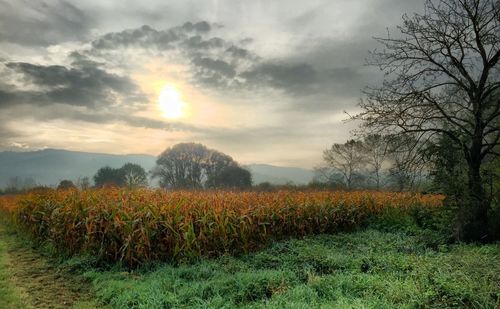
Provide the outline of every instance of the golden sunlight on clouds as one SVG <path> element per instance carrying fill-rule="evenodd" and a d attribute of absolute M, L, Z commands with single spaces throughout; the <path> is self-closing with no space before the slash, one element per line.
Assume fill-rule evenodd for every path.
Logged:
<path fill-rule="evenodd" d="M 145 117 L 156 119 L 166 118 L 171 121 L 180 121 L 197 126 L 224 127 L 229 127 L 233 126 L 234 115 L 231 115 L 230 108 L 225 104 L 216 98 L 207 93 L 202 92 L 194 86 L 187 82 L 188 78 L 184 73 L 186 69 L 181 65 L 174 65 L 155 60 L 147 64 L 132 76 L 134 80 L 148 96 L 150 104 L 141 111 L 136 111 L 135 115 Z"/>
<path fill-rule="evenodd" d="M 182 99 L 181 93 L 172 85 L 168 84 L 163 87 L 160 93 L 158 100 L 160 108 L 163 112 L 163 116 L 169 119 L 176 119 L 181 118 L 184 114 L 185 107 L 186 103 Z"/>

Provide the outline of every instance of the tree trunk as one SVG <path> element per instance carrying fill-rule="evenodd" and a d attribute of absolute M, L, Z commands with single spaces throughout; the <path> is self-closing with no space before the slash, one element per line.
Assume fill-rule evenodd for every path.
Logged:
<path fill-rule="evenodd" d="M 487 242 L 489 239 L 489 228 L 488 212 L 490 207 L 489 202 L 486 196 L 481 175 L 481 165 L 482 161 L 480 156 L 481 146 L 474 142 L 470 150 L 470 156 L 468 160 L 468 200 L 463 202 L 465 203 L 462 213 L 461 220 L 462 229 L 460 237 L 467 241 L 476 241 Z"/>

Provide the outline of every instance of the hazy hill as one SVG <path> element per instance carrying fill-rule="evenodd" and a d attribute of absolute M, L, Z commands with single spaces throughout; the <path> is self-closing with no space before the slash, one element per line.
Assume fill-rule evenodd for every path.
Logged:
<path fill-rule="evenodd" d="M 25 177 L 32 177 L 38 184 L 45 185 L 57 185 L 61 179 L 69 179 L 75 181 L 80 177 L 92 177 L 100 167 L 107 166 L 117 168 L 128 162 L 139 164 L 148 171 L 154 166 L 156 157 L 148 155 L 117 155 L 97 153 L 78 152 L 72 151 L 52 149 L 29 152 L 0 152 L 0 188 L 4 188 L 7 185 L 9 178 L 16 176 Z M 266 181 L 278 184 L 282 184 L 291 181 L 297 184 L 309 182 L 312 177 L 312 172 L 308 170 L 298 168 L 280 167 L 270 165 L 256 164 L 251 164 L 246 166 L 253 173 L 254 183 L 258 183 Z"/>
<path fill-rule="evenodd" d="M 93 153 L 79 152 L 51 149 L 30 152 L 0 152 L 0 187 L 5 187 L 9 178 L 14 176 L 27 177 L 33 177 L 38 184 L 47 185 L 52 185 L 56 184 L 63 179 L 69 179 L 74 181 L 80 177 L 86 176 L 91 178 L 100 167 L 107 166 L 118 168 L 128 162 L 136 163 L 142 166 L 147 170 L 151 169 L 154 165 L 155 161 L 155 157 L 146 155 L 117 155 Z"/>
<path fill-rule="evenodd" d="M 312 180 L 313 176 L 313 171 L 301 168 L 289 167 L 282 167 L 264 164 L 251 164 L 246 166 L 252 173 L 253 177 L 253 182 L 256 184 L 263 182 L 270 182 L 276 184 L 285 184 L 288 182 L 292 182 L 296 184 L 307 184 Z"/>

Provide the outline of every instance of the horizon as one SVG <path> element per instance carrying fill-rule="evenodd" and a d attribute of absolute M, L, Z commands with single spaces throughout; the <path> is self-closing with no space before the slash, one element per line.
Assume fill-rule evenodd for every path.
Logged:
<path fill-rule="evenodd" d="M 90 154 L 102 155 L 119 156 L 138 156 L 157 157 L 161 154 L 156 155 L 141 153 L 126 153 L 122 154 L 118 153 L 96 152 L 83 151 L 66 149 L 48 148 L 41 149 L 31 149 L 25 150 L 21 149 L 11 150 L 0 150 L 0 153 L 4 152 L 21 153 L 25 153 L 47 151 L 62 151 L 75 153 Z M 254 165 L 258 165 L 274 167 L 285 168 L 297 169 L 306 170 L 312 171 L 315 167 L 311 168 L 296 166 L 292 166 L 278 165 L 261 162 L 236 162 L 243 166 Z"/>
<path fill-rule="evenodd" d="M 56 187 L 63 179 L 77 184 L 82 178 L 94 179 L 100 169 L 105 167 L 118 168 L 128 163 L 138 165 L 147 173 L 151 172 L 154 168 L 157 157 L 150 155 L 134 154 L 122 155 L 73 151 L 58 149 L 46 149 L 42 150 L 18 152 L 6 151 L 0 151 L 0 193 L 3 188 L 8 188 L 11 184 L 29 183 L 46 186 Z M 266 182 L 276 184 L 294 183 L 298 185 L 304 185 L 313 180 L 313 170 L 287 166 L 280 166 L 256 163 L 241 164 L 239 165 L 251 172 L 251 174 L 255 185 Z M 149 186 L 157 187 L 159 183 L 151 178 Z"/>

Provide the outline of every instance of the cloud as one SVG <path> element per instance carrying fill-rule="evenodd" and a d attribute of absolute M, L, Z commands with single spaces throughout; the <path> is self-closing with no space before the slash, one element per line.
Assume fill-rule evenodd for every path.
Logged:
<path fill-rule="evenodd" d="M 355 108 L 364 86 L 379 82 L 384 77 L 375 70 L 364 66 L 364 57 L 377 46 L 371 37 L 384 34 L 385 28 L 399 22 L 401 14 L 418 5 L 416 0 L 302 1 L 278 0 L 273 2 L 220 0 L 216 1 L 180 0 L 163 1 L 145 0 L 141 2 L 92 0 L 76 2 L 65 0 L 28 1 L 0 0 L 0 137 L 2 141 L 51 146 L 71 145 L 75 148 L 122 152 L 124 148 L 153 153 L 169 143 L 184 141 L 200 141 L 247 160 L 274 163 L 293 162 L 298 165 L 314 165 L 313 159 L 321 156 L 321 150 L 332 142 L 343 142 L 351 130 L 341 123 L 343 110 Z M 193 113 L 184 122 L 161 119 L 153 101 L 154 94 L 163 82 L 177 83 Z"/>
<path fill-rule="evenodd" d="M 246 49 L 230 41 L 225 40 L 211 33 L 220 25 L 213 25 L 205 21 L 195 23 L 187 22 L 182 25 L 163 30 L 158 30 L 146 25 L 133 29 L 105 34 L 91 42 L 91 48 L 81 52 L 89 57 L 106 59 L 113 58 L 118 53 L 128 52 L 134 55 L 142 53 L 146 55 L 154 54 L 163 56 L 169 62 L 183 63 L 191 68 L 191 75 L 190 80 L 196 84 L 207 87 L 212 87 L 217 89 L 226 88 L 230 85 L 235 85 L 237 75 L 253 63 L 258 60 L 258 56 Z"/>
<path fill-rule="evenodd" d="M 362 86 L 360 82 L 363 78 L 357 67 L 362 66 L 362 61 L 357 57 L 358 64 L 353 65 L 351 59 L 347 62 L 335 60 L 338 54 L 332 47 L 339 49 L 337 45 L 325 40 L 317 40 L 304 47 L 304 51 L 299 57 L 295 56 L 266 60 L 244 47 L 251 40 L 247 38 L 238 43 L 226 40 L 214 35 L 214 31 L 217 27 L 205 21 L 195 23 L 189 23 L 163 30 L 157 30 L 149 26 L 144 26 L 119 32 L 105 34 L 93 41 L 91 50 L 83 51 L 86 55 L 112 58 L 115 53 L 123 53 L 124 48 L 135 54 L 140 53 L 140 49 L 147 54 L 152 52 L 159 53 L 170 62 L 175 56 L 177 61 L 187 64 L 190 68 L 190 81 L 198 86 L 226 92 L 238 92 L 242 95 L 273 89 L 290 96 L 306 96 L 316 94 L 331 95 L 341 91 L 351 94 L 358 92 Z M 366 50 L 358 50 L 359 46 L 354 44 L 343 52 L 356 55 L 365 54 Z M 175 55 L 169 58 L 169 52 Z M 325 49 L 331 51 L 326 55 Z"/>
<path fill-rule="evenodd" d="M 234 58 L 238 59 L 251 59 L 255 57 L 254 55 L 247 50 L 243 48 L 233 45 L 228 48 L 227 48 L 226 52 L 232 55 Z M 248 39 L 249 38 L 245 39 L 248 40 Z M 243 42 L 242 42 L 243 44 L 245 43 Z"/>
<path fill-rule="evenodd" d="M 127 77 L 111 73 L 100 67 L 98 63 L 81 58 L 74 61 L 72 68 L 61 65 L 41 65 L 22 62 L 10 62 L 6 64 L 7 68 L 21 75 L 25 84 L 36 87 L 37 91 L 25 91 L 21 87 L 12 91 L 0 90 L 0 105 L 5 105 L 17 100 L 22 101 L 22 103 L 43 104 L 61 103 L 70 105 L 83 106 L 90 108 L 97 108 L 115 104 L 118 97 L 132 102 L 139 101 L 144 98 L 137 86 Z"/>
<path fill-rule="evenodd" d="M 339 110 L 352 103 L 352 97 L 357 95 L 367 75 L 360 69 L 359 59 L 338 59 L 339 46 L 327 40 L 317 40 L 305 45 L 302 53 L 274 59 L 264 59 L 250 50 L 245 46 L 251 43 L 250 39 L 232 41 L 218 37 L 215 32 L 222 26 L 202 21 L 197 23 L 188 23 L 162 30 L 158 30 L 146 25 L 136 28 L 101 35 L 91 42 L 88 48 L 76 49 L 68 54 L 66 64 L 54 64 L 46 65 L 24 62 L 8 62 L 4 65 L 22 81 L 22 85 L 0 85 L 0 107 L 16 104 L 33 104 L 41 106 L 56 104 L 62 104 L 102 111 L 98 113 L 84 113 L 80 110 L 69 112 L 65 115 L 55 113 L 58 117 L 99 123 L 121 121 L 133 126 L 141 126 L 159 129 L 173 129 L 170 125 L 143 117 L 134 117 L 118 112 L 116 106 L 129 106 L 149 100 L 128 76 L 134 69 L 132 65 L 153 55 L 165 59 L 166 64 L 178 62 L 188 66 L 188 82 L 198 87 L 213 90 L 225 96 L 236 96 L 247 99 L 238 104 L 269 104 L 265 101 L 257 102 L 248 99 L 259 94 L 264 94 L 269 90 L 279 91 L 275 97 L 267 101 L 288 102 L 278 104 L 274 110 L 289 113 L 297 112 L 322 113 Z M 361 53 L 357 44 L 344 45 L 343 54 Z M 188 131 L 196 128 L 184 127 Z"/>
<path fill-rule="evenodd" d="M 2 125 L 0 125 L 0 138 L 1 140 L 5 140 L 9 138 L 18 137 L 20 134 L 14 130 L 13 130 Z"/>
<path fill-rule="evenodd" d="M 0 89 L 0 107 L 4 106 L 8 106 L 15 103 L 17 101 L 21 98 L 19 94 Z"/>
<path fill-rule="evenodd" d="M 233 78 L 236 74 L 235 68 L 228 63 L 222 60 L 216 60 L 209 58 L 203 57 L 193 59 L 193 64 L 198 67 L 205 71 L 217 73 L 229 78 Z M 200 73 L 203 74 L 203 72 Z"/>
<path fill-rule="evenodd" d="M 181 43 L 189 49 L 193 49 L 219 47 L 224 44 L 224 40 L 217 38 L 212 38 L 208 40 L 203 40 L 201 35 L 208 33 L 211 29 L 210 24 L 205 21 L 195 23 L 188 22 L 183 25 L 164 30 L 157 30 L 147 25 L 138 28 L 125 30 L 124 31 L 107 33 L 92 41 L 92 52 L 97 53 L 103 50 L 108 50 L 131 47 L 156 48 L 162 50 L 174 48 L 173 44 Z"/>
<path fill-rule="evenodd" d="M 43 105 L 36 105 L 17 101 L 7 108 L 3 108 L 0 114 L 0 138 L 6 136 L 16 136 L 15 131 L 11 125 L 21 120 L 31 123 L 44 123 L 58 121 L 82 122 L 95 125 L 120 123 L 131 127 L 153 129 L 167 131 L 173 131 L 200 132 L 198 133 L 209 132 L 206 128 L 199 127 L 187 123 L 177 122 L 173 122 L 162 119 L 151 118 L 133 114 L 127 107 L 114 106 L 104 109 L 90 109 L 83 106 L 79 106 L 55 103 Z M 82 124 L 84 129 L 86 124 Z"/>
<path fill-rule="evenodd" d="M 89 36 L 90 29 L 94 22 L 91 17 L 82 10 L 70 2 L 62 0 L 30 1 L 28 0 L 0 0 L 0 42 L 6 42 L 29 46 L 45 46 L 69 40 L 84 40 Z"/>
<path fill-rule="evenodd" d="M 313 90 L 313 86 L 317 83 L 318 72 L 310 65 L 306 63 L 300 63 L 296 64 L 292 63 L 288 63 L 284 62 L 267 63 L 259 64 L 253 69 L 242 73 L 240 76 L 245 79 L 245 83 L 251 86 L 265 87 L 267 85 L 275 88 L 282 89 L 292 94 L 298 94 L 307 93 Z"/>

